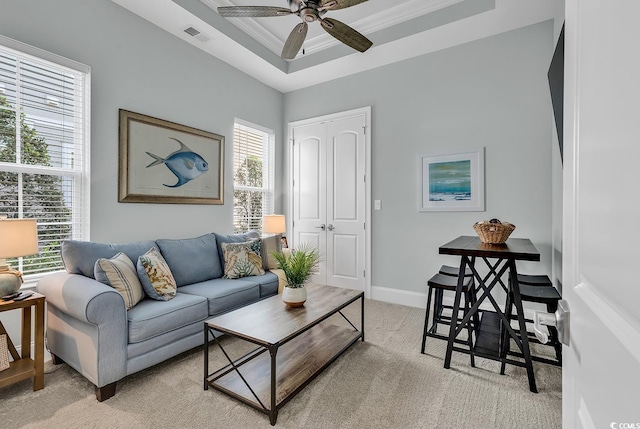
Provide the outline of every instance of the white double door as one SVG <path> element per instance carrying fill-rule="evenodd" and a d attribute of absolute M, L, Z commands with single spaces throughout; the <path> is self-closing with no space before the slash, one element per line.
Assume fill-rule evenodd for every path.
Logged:
<path fill-rule="evenodd" d="M 292 123 L 290 128 L 293 142 L 292 177 L 293 247 L 308 243 L 319 249 L 322 258 L 318 274 L 313 277 L 312 282 L 365 291 L 366 225 L 366 188 L 365 184 L 366 160 L 366 145 L 365 138 L 366 114 L 362 114 L 317 122 Z"/>

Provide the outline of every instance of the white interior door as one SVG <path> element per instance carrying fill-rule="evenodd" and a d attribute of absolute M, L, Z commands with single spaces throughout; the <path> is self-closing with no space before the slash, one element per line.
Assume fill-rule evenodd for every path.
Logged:
<path fill-rule="evenodd" d="M 571 330 L 570 347 L 563 347 L 563 428 L 606 428 L 623 429 L 640 428 L 640 286 L 638 281 L 637 226 L 640 215 L 638 166 L 640 162 L 640 125 L 638 103 L 640 99 L 640 58 L 638 54 L 640 2 L 619 0 L 566 0 L 565 51 L 564 205 L 563 270 L 563 297 L 569 302 Z"/>
<path fill-rule="evenodd" d="M 360 290 L 365 289 L 365 200 L 365 115 L 332 121 L 327 124 L 327 221 L 326 284 Z"/>
<path fill-rule="evenodd" d="M 292 195 L 294 247 L 305 242 L 310 243 L 318 248 L 322 257 L 319 273 L 312 280 L 319 283 L 365 291 L 366 245 L 366 143 L 365 134 L 366 114 L 355 115 L 351 114 L 344 117 L 318 118 L 318 122 L 306 123 L 292 127 L 293 147 L 293 180 Z"/>

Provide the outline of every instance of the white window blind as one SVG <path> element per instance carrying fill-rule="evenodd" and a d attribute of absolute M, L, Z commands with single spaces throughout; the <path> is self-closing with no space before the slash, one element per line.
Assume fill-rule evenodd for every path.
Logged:
<path fill-rule="evenodd" d="M 88 180 L 89 68 L 84 66 L 72 68 L 50 60 L 58 57 L 5 38 L 0 38 L 0 217 L 37 219 L 40 254 L 9 260 L 10 264 L 25 274 L 25 280 L 35 280 L 45 273 L 63 269 L 59 248 L 64 239 L 88 239 Z"/>
<path fill-rule="evenodd" d="M 249 230 L 262 231 L 262 214 L 273 214 L 274 194 L 274 131 L 264 129 L 258 126 L 237 120 L 234 127 L 234 232 L 245 232 Z"/>

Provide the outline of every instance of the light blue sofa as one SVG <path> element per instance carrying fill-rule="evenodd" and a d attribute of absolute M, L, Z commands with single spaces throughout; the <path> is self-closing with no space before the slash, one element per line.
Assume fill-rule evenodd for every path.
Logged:
<path fill-rule="evenodd" d="M 211 317 L 260 300 L 278 293 L 278 276 L 268 271 L 263 276 L 254 276 L 231 280 L 223 278 L 222 242 L 239 242 L 261 237 L 255 231 L 244 234 L 224 235 L 213 233 L 190 239 L 146 241 L 128 244 L 111 244 L 77 241 L 63 242 L 61 253 L 67 272 L 46 276 L 37 284 L 37 291 L 46 296 L 47 310 L 46 344 L 54 363 L 66 362 L 96 386 L 96 397 L 100 402 L 114 395 L 118 380 L 203 344 L 203 321 Z M 167 302 L 146 298 L 127 311 L 122 295 L 111 287 L 94 279 L 94 263 L 101 258 L 110 258 L 120 252 L 124 253 L 134 262 L 154 245 L 158 248 L 169 265 L 178 287 L 176 296 Z"/>

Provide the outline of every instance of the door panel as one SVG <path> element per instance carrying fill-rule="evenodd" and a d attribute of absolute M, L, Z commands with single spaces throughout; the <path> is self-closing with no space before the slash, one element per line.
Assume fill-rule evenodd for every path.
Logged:
<path fill-rule="evenodd" d="M 358 185 L 357 181 L 358 167 L 358 135 L 353 132 L 347 131 L 335 137 L 333 148 L 334 153 L 333 162 L 334 167 L 333 172 L 333 176 L 334 190 L 333 188 L 334 202 L 333 219 L 345 221 L 358 221 Z"/>
<path fill-rule="evenodd" d="M 359 275 L 357 271 L 358 268 L 359 242 L 357 235 L 339 234 L 333 233 L 333 249 L 327 253 L 332 255 L 333 259 L 332 263 L 333 269 L 333 276 L 342 278 L 349 281 L 357 280 Z"/>
<path fill-rule="evenodd" d="M 640 380 L 640 317 L 637 310 L 640 296 L 637 280 L 636 232 L 633 226 L 640 217 L 640 206 L 637 202 L 637 168 L 640 157 L 638 110 L 640 58 L 629 53 L 636 52 L 640 31 L 637 21 L 640 11 L 640 2 L 585 0 L 566 0 L 564 169 L 563 274 L 563 298 L 569 302 L 571 317 L 570 346 L 563 349 L 563 428 L 634 428 L 639 426 L 638 404 Z"/>
<path fill-rule="evenodd" d="M 322 226 L 326 224 L 326 183 L 324 179 L 326 168 L 326 127 L 321 124 L 315 124 L 295 128 L 295 143 L 293 149 L 293 226 L 293 241 L 291 245 L 295 247 L 307 241 L 318 249 L 324 249 L 326 245 L 326 234 Z M 321 263 L 318 279 L 326 276 L 325 264 Z"/>
<path fill-rule="evenodd" d="M 296 185 L 299 191 L 298 195 L 299 199 L 299 213 L 298 220 L 313 221 L 321 221 L 324 217 L 324 213 L 321 214 L 321 207 L 324 212 L 324 198 L 321 191 L 321 156 L 320 152 L 323 148 L 318 137 L 311 136 L 299 143 L 299 156 L 300 174 L 297 175 L 297 181 Z"/>

